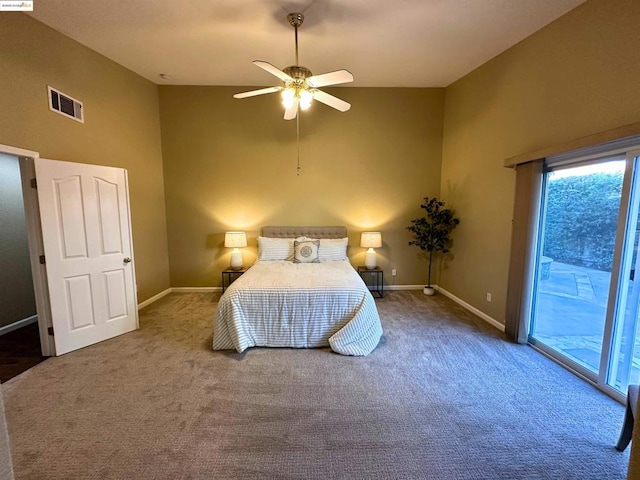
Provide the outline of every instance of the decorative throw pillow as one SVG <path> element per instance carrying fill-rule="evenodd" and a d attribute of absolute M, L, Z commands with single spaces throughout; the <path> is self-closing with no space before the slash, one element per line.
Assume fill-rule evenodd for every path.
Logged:
<path fill-rule="evenodd" d="M 294 263 L 319 263 L 318 253 L 320 241 L 318 240 L 308 240 L 302 241 L 294 240 Z"/>
<path fill-rule="evenodd" d="M 259 252 L 258 259 L 262 261 L 293 261 L 293 239 L 287 238 L 280 238 L 262 237 L 261 235 L 258 239 L 258 247 Z"/>

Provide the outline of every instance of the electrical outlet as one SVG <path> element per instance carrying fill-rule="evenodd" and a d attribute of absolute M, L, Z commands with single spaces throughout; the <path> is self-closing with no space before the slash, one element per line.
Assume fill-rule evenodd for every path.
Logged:
<path fill-rule="evenodd" d="M 392 269 L 391 274 L 393 275 L 391 276 L 396 276 L 397 272 L 397 270 L 396 269 Z"/>
<path fill-rule="evenodd" d="M 491 302 L 492 300 L 492 294 L 489 292 L 487 292 L 486 295 L 486 300 L 487 302 Z"/>

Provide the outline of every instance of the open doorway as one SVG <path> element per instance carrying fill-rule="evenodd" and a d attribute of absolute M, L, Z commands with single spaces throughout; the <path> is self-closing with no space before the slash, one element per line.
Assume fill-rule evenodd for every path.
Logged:
<path fill-rule="evenodd" d="M 0 230 L 0 383 L 3 383 L 46 359 L 42 354 L 35 297 L 32 278 L 19 158 L 16 156 L 0 153 Z"/>

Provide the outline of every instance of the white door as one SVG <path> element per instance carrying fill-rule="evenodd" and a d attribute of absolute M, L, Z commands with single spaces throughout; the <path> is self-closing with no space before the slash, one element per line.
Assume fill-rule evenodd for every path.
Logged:
<path fill-rule="evenodd" d="M 138 320 L 129 207 L 127 173 L 124 169 L 42 159 L 36 159 L 35 163 L 38 194 L 56 354 L 59 355 L 138 329 Z"/>

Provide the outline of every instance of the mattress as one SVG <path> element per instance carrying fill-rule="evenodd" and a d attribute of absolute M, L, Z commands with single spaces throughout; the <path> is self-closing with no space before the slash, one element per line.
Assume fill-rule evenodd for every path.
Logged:
<path fill-rule="evenodd" d="M 345 355 L 364 356 L 374 350 L 382 335 L 382 329 L 375 301 L 364 282 L 348 261 L 336 261 L 320 263 L 295 263 L 288 261 L 258 261 L 231 285 L 220 298 L 213 325 L 213 350 L 235 349 L 238 353 L 255 346 L 305 348 L 330 346 L 333 351 Z"/>

